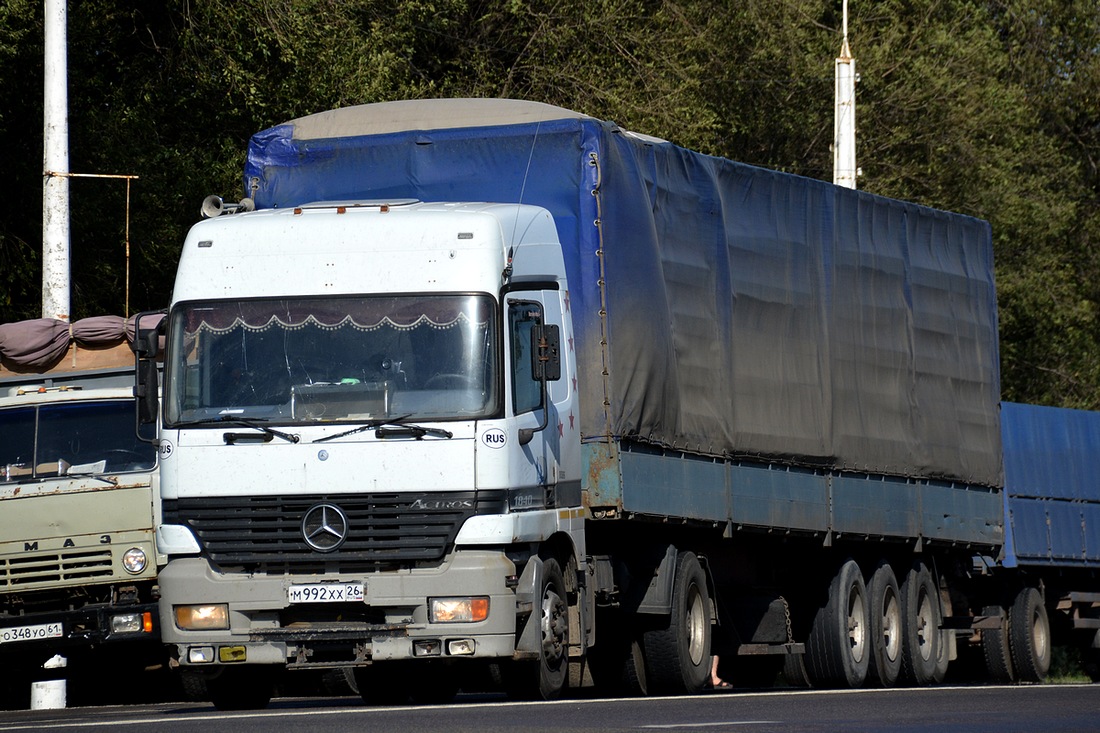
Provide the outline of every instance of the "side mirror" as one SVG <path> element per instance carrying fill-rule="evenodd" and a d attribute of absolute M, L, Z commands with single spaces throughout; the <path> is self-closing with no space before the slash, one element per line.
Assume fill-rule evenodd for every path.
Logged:
<path fill-rule="evenodd" d="M 535 433 L 543 430 L 547 427 L 549 415 L 549 406 L 547 396 L 547 382 L 561 380 L 560 337 L 559 327 L 554 324 L 533 324 L 531 330 L 531 369 L 532 379 L 540 383 L 542 394 L 543 416 L 538 428 L 527 428 L 519 430 L 519 445 L 525 445 L 531 441 Z"/>
<path fill-rule="evenodd" d="M 531 336 L 532 375 L 535 380 L 543 382 L 561 380 L 560 342 L 559 327 L 554 324 L 539 324 L 532 327 Z"/>
<path fill-rule="evenodd" d="M 148 425 L 156 422 L 159 410 L 159 397 L 158 368 L 155 359 L 138 359 L 136 381 L 134 393 L 137 400 L 138 422 L 142 425 Z"/>
<path fill-rule="evenodd" d="M 138 438 L 149 441 L 141 435 L 140 426 L 156 423 L 159 411 L 159 372 L 157 361 L 160 351 L 160 343 L 161 333 L 165 320 L 161 320 L 156 328 L 142 329 L 140 323 L 146 314 L 138 314 L 135 320 L 137 335 L 132 346 L 135 356 L 135 384 L 133 393 L 136 399 L 136 417 L 138 425 Z"/>

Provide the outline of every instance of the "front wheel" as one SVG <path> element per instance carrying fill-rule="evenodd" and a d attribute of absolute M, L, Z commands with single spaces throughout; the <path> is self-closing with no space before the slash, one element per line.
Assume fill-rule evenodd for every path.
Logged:
<path fill-rule="evenodd" d="M 206 680 L 206 687 L 210 700 L 218 710 L 229 711 L 263 709 L 268 705 L 273 695 L 277 670 L 271 665 L 249 665 L 238 667 L 228 667 Z"/>
<path fill-rule="evenodd" d="M 647 678 L 655 691 L 670 693 L 696 693 L 703 689 L 709 677 L 711 658 L 711 626 L 709 593 L 705 574 L 694 552 L 683 551 L 678 554 L 674 581 L 671 613 L 666 627 L 644 631 L 643 643 L 647 667 Z"/>
<path fill-rule="evenodd" d="M 568 671 L 569 619 L 567 594 L 561 565 L 556 558 L 551 557 L 542 559 L 542 577 L 539 607 L 535 610 L 539 615 L 540 642 L 537 661 L 532 662 L 525 661 L 502 666 L 503 683 L 510 697 L 514 699 L 531 699 L 553 700 L 559 698 L 565 688 Z M 532 676 L 538 678 L 534 686 L 531 682 Z"/>

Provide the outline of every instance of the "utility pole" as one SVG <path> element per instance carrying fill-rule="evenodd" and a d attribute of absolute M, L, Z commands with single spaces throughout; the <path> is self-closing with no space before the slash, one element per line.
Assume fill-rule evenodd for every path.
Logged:
<path fill-rule="evenodd" d="M 68 321 L 70 317 L 70 234 L 69 179 L 65 174 L 69 170 L 67 84 L 67 13 L 66 0 L 45 0 L 44 33 L 44 142 L 42 284 L 42 317 Z"/>
<path fill-rule="evenodd" d="M 851 55 L 848 39 L 848 1 L 843 1 L 843 40 L 840 55 L 835 61 L 835 99 L 833 157 L 833 182 L 837 185 L 854 189 L 859 172 L 856 163 L 855 110 L 855 85 L 859 79 L 855 69 L 855 60 Z"/>

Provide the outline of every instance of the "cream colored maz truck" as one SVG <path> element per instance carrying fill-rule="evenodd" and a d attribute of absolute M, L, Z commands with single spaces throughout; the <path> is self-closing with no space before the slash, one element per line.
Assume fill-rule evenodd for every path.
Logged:
<path fill-rule="evenodd" d="M 132 676 L 163 659 L 156 611 L 158 559 L 153 538 L 159 503 L 156 450 L 136 435 L 133 390 L 133 352 L 123 342 L 112 348 L 85 350 L 73 346 L 54 368 L 40 372 L 0 369 L 0 695 L 5 706 L 26 706 L 32 681 L 45 673 L 41 666 L 55 654 L 64 657 L 76 683 L 69 685 L 69 696 L 103 699 L 104 693 L 134 690 L 138 681 Z"/>

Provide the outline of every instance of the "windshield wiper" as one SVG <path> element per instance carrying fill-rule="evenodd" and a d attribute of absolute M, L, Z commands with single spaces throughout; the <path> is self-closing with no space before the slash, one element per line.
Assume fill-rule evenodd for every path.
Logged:
<path fill-rule="evenodd" d="M 86 478 L 100 481 L 117 488 L 119 484 L 118 480 L 113 477 L 98 475 L 92 472 L 68 472 L 64 476 L 78 478 Z"/>
<path fill-rule="evenodd" d="M 261 424 L 261 419 L 247 418 L 231 415 L 221 415 L 216 417 L 182 423 L 175 426 L 181 428 L 220 424 L 235 425 L 243 426 L 257 430 L 268 436 L 278 437 L 291 443 L 298 443 L 300 439 L 299 435 L 283 432 Z M 225 433 L 226 443 L 232 443 L 239 434 Z"/>
<path fill-rule="evenodd" d="M 444 429 L 438 428 L 407 424 L 402 424 L 391 427 L 379 426 L 375 431 L 376 438 L 383 439 L 393 437 L 412 437 L 419 440 L 428 435 L 445 438 L 449 439 L 453 437 L 453 433 Z"/>
<path fill-rule="evenodd" d="M 312 443 L 324 442 L 370 430 L 375 430 L 385 425 L 400 425 L 403 420 L 411 416 L 411 414 L 407 414 L 399 417 L 373 420 L 351 429 L 345 431 L 315 439 Z"/>

